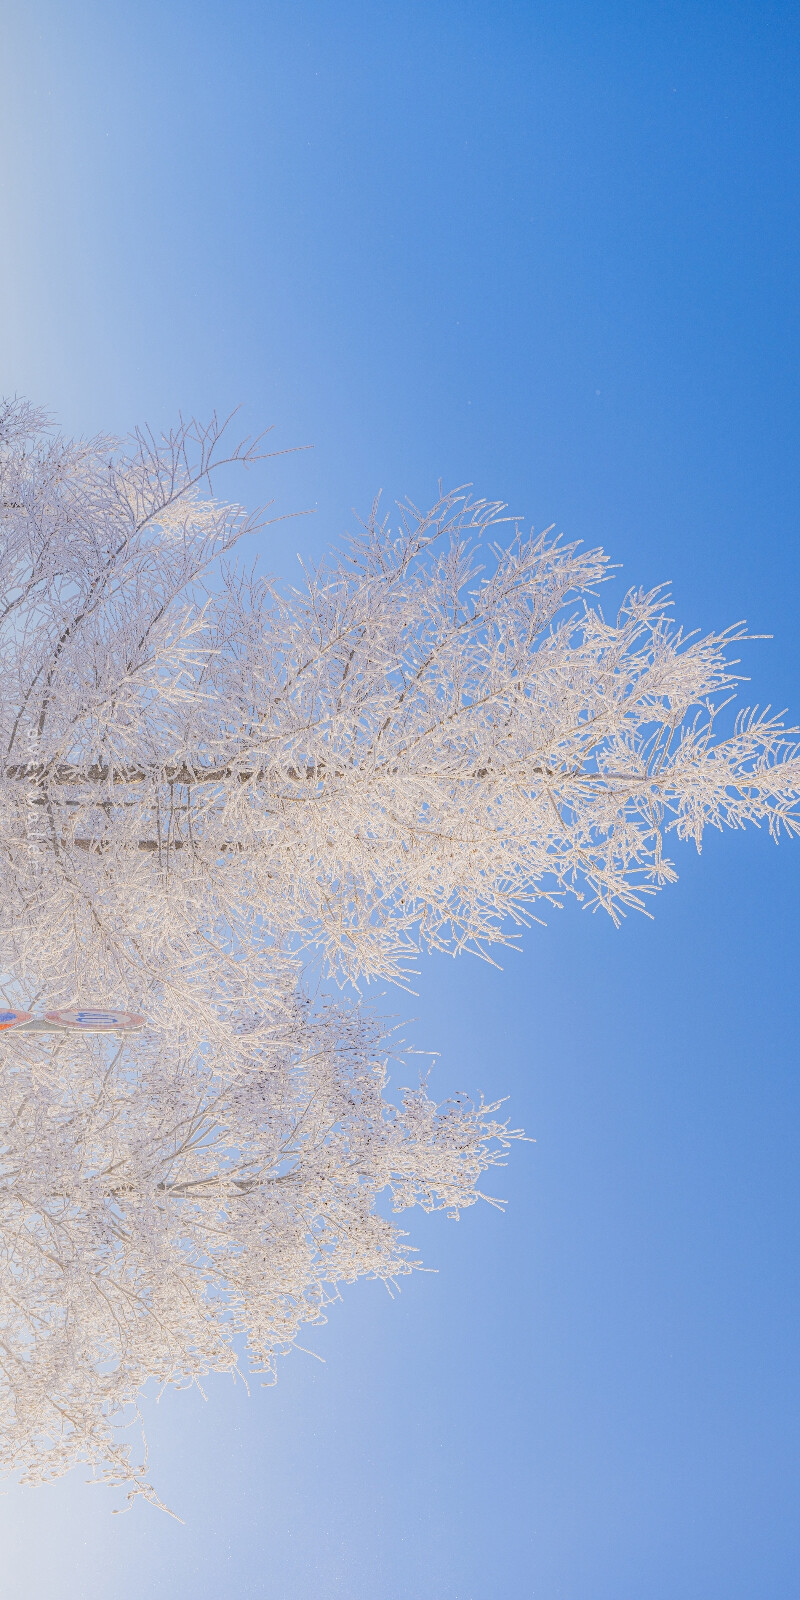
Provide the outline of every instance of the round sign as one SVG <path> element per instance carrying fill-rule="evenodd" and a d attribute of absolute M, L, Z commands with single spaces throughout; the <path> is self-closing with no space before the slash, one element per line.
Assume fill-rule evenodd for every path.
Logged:
<path fill-rule="evenodd" d="M 45 1020 L 53 1026 L 87 1032 L 100 1032 L 111 1031 L 122 1032 L 135 1031 L 142 1027 L 145 1020 L 143 1016 L 123 1011 L 88 1008 L 77 1010 L 59 1010 L 45 1012 Z"/>
<path fill-rule="evenodd" d="M 32 1014 L 27 1012 L 21 1012 L 10 1010 L 0 1011 L 0 1030 L 5 1030 L 17 1027 L 28 1023 L 32 1018 Z"/>

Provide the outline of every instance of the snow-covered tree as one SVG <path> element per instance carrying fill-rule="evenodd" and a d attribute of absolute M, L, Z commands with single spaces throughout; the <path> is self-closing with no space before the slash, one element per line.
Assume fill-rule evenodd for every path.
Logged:
<path fill-rule="evenodd" d="M 396 530 L 374 515 L 345 549 L 290 593 L 227 557 L 250 523 L 242 511 L 212 498 L 208 479 L 223 449 L 219 429 L 182 428 L 162 442 L 141 434 L 126 449 L 106 440 L 74 445 L 49 434 L 39 418 L 17 405 L 6 408 L 0 454 L 2 704 L 0 708 L 0 959 L 27 999 L 46 983 L 53 1004 L 92 991 L 145 1010 L 167 1028 L 206 1038 L 270 986 L 277 952 L 316 948 L 336 977 L 399 977 L 421 945 L 455 951 L 510 939 L 541 902 L 571 893 L 618 916 L 675 876 L 664 847 L 669 831 L 700 844 L 704 827 L 763 822 L 797 832 L 800 760 L 778 720 L 744 712 L 726 734 L 717 734 L 717 711 L 737 681 L 729 650 L 743 632 L 687 639 L 670 619 L 663 593 L 631 593 L 610 622 L 593 599 L 607 560 L 544 533 L 489 542 L 506 517 L 503 506 L 450 493 L 425 514 L 406 506 Z"/>
<path fill-rule="evenodd" d="M 131 1460 L 117 1426 L 149 1380 L 178 1383 L 232 1367 L 243 1338 L 259 1370 L 321 1314 L 337 1283 L 365 1274 L 390 1281 L 412 1265 L 402 1238 L 377 1204 L 459 1207 L 477 1198 L 479 1177 L 513 1138 L 492 1107 L 434 1106 L 423 1089 L 387 1103 L 381 1031 L 359 1009 L 298 999 L 304 959 L 339 979 L 402 978 L 421 947 L 482 952 L 514 937 L 538 906 L 572 893 L 618 917 L 675 876 L 663 848 L 669 831 L 700 844 L 704 827 L 766 822 L 772 834 L 799 830 L 800 756 L 778 719 L 747 712 L 721 733 L 718 714 L 738 681 L 730 651 L 743 632 L 684 639 L 661 592 L 631 593 L 610 622 L 595 600 L 607 559 L 545 533 L 524 535 L 499 504 L 446 493 L 428 513 L 404 506 L 397 528 L 373 515 L 343 550 L 289 591 L 233 559 L 234 545 L 258 523 L 212 494 L 214 468 L 255 460 L 256 448 L 226 451 L 221 427 L 182 427 L 164 440 L 65 442 L 22 403 L 0 409 L 0 976 L 6 999 L 26 1007 L 100 1000 L 147 1014 L 148 1030 L 129 1045 L 14 1033 L 0 1037 L 0 1393 L 0 1463 L 40 1480 L 85 1459 L 103 1476 L 151 1494 L 144 1467 Z"/>
<path fill-rule="evenodd" d="M 501 1161 L 514 1132 L 496 1117 L 498 1107 L 456 1100 L 437 1107 L 423 1086 L 401 1091 L 397 1105 L 384 1094 L 391 1041 L 361 1008 L 327 1003 L 314 1007 L 287 992 L 269 1016 L 253 1019 L 225 1058 L 204 1048 L 187 1057 L 149 1032 L 124 1045 L 106 1038 L 15 1032 L 0 1036 L 0 1472 L 20 1472 L 24 1482 L 43 1482 L 87 1462 L 97 1478 L 155 1500 L 136 1425 L 144 1387 L 187 1384 L 213 1372 L 237 1372 L 244 1345 L 252 1370 L 272 1378 L 277 1354 L 291 1348 L 305 1324 L 321 1323 L 340 1285 L 368 1275 L 390 1285 L 419 1263 L 391 1215 L 416 1205 L 455 1213 L 477 1200 L 482 1172 Z"/>

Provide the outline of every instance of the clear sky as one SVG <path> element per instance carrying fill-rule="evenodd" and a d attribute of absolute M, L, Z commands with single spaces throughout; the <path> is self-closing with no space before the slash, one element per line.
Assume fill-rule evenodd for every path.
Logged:
<path fill-rule="evenodd" d="M 264 562 L 287 575 L 337 537 L 378 491 L 433 500 L 438 478 L 508 500 L 516 513 L 608 549 L 625 584 L 669 581 L 686 626 L 713 629 L 742 618 L 773 640 L 745 647 L 751 699 L 800 712 L 798 543 L 800 14 L 791 3 L 651 0 L 359 0 L 191 0 L 5 0 L 0 27 L 0 387 L 48 405 L 69 432 L 116 431 L 241 403 L 243 429 L 275 424 L 275 446 L 314 445 L 243 482 L 241 494 L 317 513 L 263 537 Z M 5 1600 L 250 1600 L 795 1600 L 800 1590 L 798 907 L 800 848 L 755 833 L 710 837 L 702 857 L 676 846 L 680 883 L 620 929 L 569 906 L 497 972 L 474 961 L 424 960 L 417 999 L 388 992 L 378 1003 L 414 1022 L 415 1043 L 441 1052 L 438 1085 L 511 1096 L 510 1111 L 538 1142 L 517 1148 L 500 1184 L 509 1211 L 411 1219 L 412 1237 L 437 1275 L 416 1275 L 393 1303 L 376 1284 L 354 1288 L 311 1342 L 326 1364 L 294 1353 L 274 1389 L 170 1396 L 148 1414 L 155 1479 L 183 1527 L 142 1505 L 116 1518 L 109 1493 L 73 1479 L 0 1499 L 0 1588 Z"/>

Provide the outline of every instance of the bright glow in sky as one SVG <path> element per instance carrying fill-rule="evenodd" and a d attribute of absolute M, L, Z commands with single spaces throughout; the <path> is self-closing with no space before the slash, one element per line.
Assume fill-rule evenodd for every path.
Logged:
<path fill-rule="evenodd" d="M 291 575 L 297 551 L 317 556 L 381 490 L 422 501 L 466 479 L 540 526 L 553 522 L 623 564 L 618 586 L 671 581 L 680 620 L 706 630 L 745 618 L 773 640 L 744 647 L 752 700 L 800 711 L 798 534 L 800 30 L 796 6 L 764 0 L 526 0 L 299 0 L 110 4 L 95 0 L 7 0 L 2 20 L 0 318 L 1 389 L 49 406 L 67 430 L 85 434 L 241 405 L 245 430 L 275 423 L 275 446 L 315 445 L 238 483 L 240 496 L 317 513 L 262 537 L 264 564 Z M 509 1210 L 408 1220 L 433 1275 L 416 1275 L 393 1303 L 377 1285 L 358 1285 L 310 1342 L 326 1364 L 294 1353 L 274 1389 L 170 1395 L 148 1415 L 155 1483 L 185 1525 L 142 1506 L 113 1518 L 109 1493 L 72 1480 L 0 1500 L 0 1562 L 8 1600 L 217 1600 L 221 1595 L 308 1600 L 793 1600 L 800 1591 L 800 1389 L 797 1363 L 800 1085 L 797 970 L 800 849 L 757 834 L 709 838 L 702 857 L 675 846 L 680 882 L 620 931 L 569 906 L 495 971 L 474 961 L 424 960 L 417 999 L 389 991 L 376 998 L 387 1011 L 414 1018 L 415 1043 L 440 1052 L 437 1085 L 510 1096 L 510 1113 L 538 1142 L 515 1149 L 503 1186 Z"/>

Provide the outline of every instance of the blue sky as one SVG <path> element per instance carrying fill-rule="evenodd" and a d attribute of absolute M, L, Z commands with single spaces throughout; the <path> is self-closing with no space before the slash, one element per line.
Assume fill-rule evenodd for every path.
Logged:
<path fill-rule="evenodd" d="M 528 520 L 604 546 L 622 566 L 618 584 L 671 582 L 681 621 L 708 630 L 742 618 L 773 639 L 745 647 L 750 699 L 800 712 L 798 510 L 799 19 L 790 4 L 554 3 L 173 3 L 7 2 L 0 65 L 0 370 L 3 388 L 48 405 L 69 432 L 114 431 L 241 404 L 243 429 L 273 424 L 275 446 L 314 445 L 245 479 L 240 494 L 316 514 L 263 536 L 263 561 L 285 575 L 333 542 L 376 493 L 433 500 L 438 478 L 505 499 Z M 353 1288 L 312 1343 L 326 1364 L 293 1354 L 276 1389 L 169 1396 L 149 1416 L 156 1481 L 184 1526 L 140 1506 L 122 1519 L 79 1478 L 0 1499 L 0 1569 L 12 1600 L 211 1600 L 224 1594 L 297 1600 L 794 1600 L 800 1586 L 800 1388 L 797 1365 L 800 1081 L 797 1058 L 800 849 L 754 833 L 709 838 L 702 857 L 676 846 L 680 883 L 620 930 L 568 907 L 497 972 L 467 960 L 425 959 L 416 1000 L 388 992 L 375 999 L 414 1024 L 415 1043 L 441 1052 L 438 1084 L 502 1095 L 537 1143 L 519 1147 L 501 1183 L 509 1211 L 411 1220 L 412 1237 L 437 1275 L 417 1275 L 394 1303 L 374 1284 Z"/>

